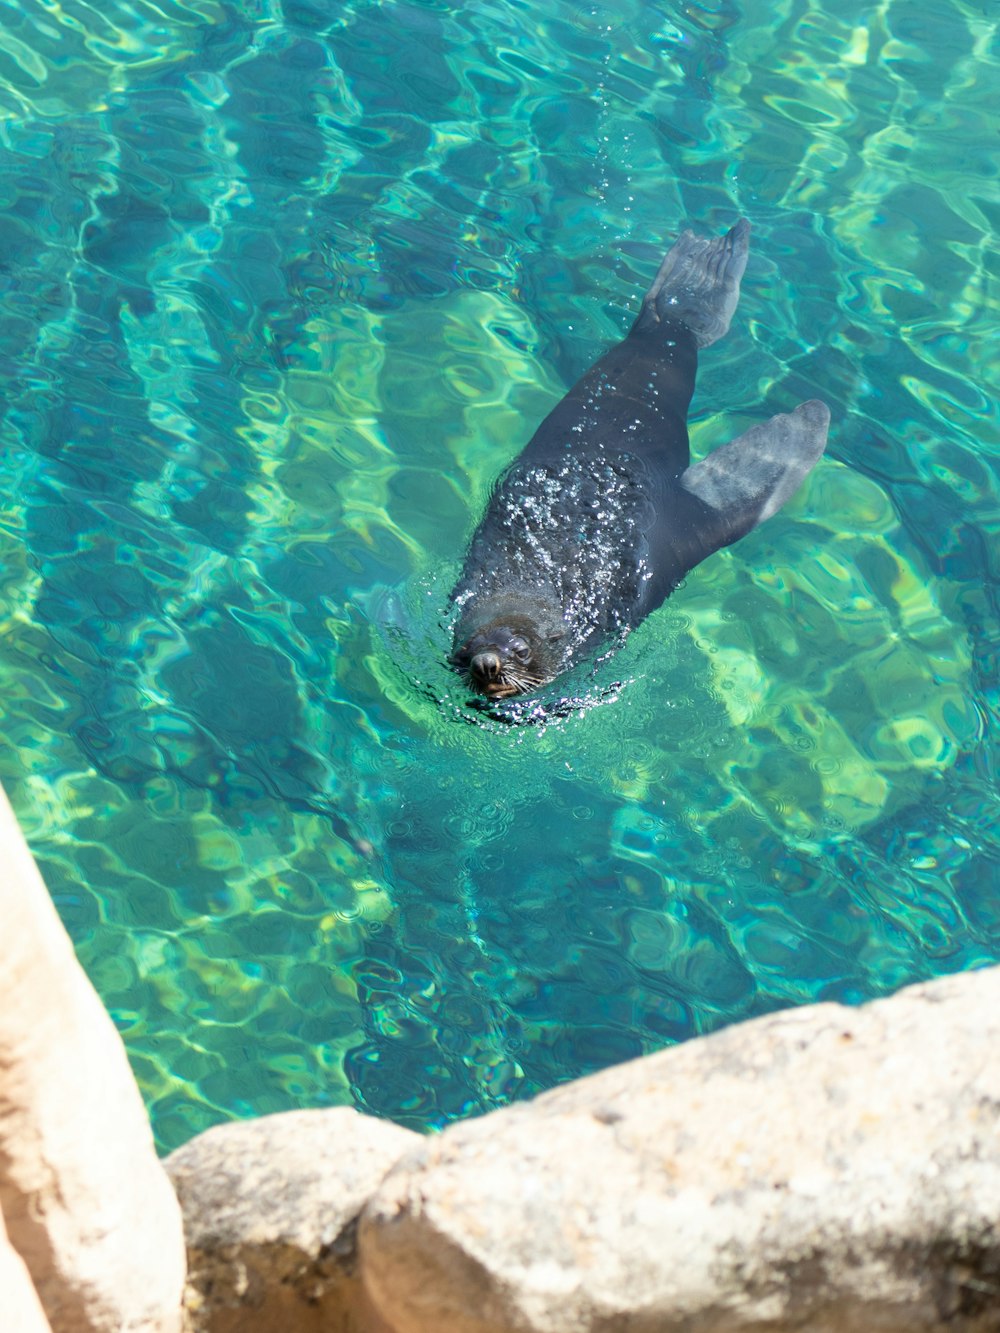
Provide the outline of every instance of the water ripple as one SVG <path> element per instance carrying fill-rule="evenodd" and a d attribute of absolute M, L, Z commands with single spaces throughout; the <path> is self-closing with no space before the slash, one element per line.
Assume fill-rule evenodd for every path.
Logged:
<path fill-rule="evenodd" d="M 350 1101 L 418 1127 L 438 1125 L 750 1014 L 822 997 L 857 1002 L 922 976 L 997 960 L 998 478 L 996 366 L 995 26 L 977 5 L 706 3 L 669 13 L 651 4 L 560 1 L 532 18 L 515 0 L 246 5 L 201 0 L 53 5 L 0 3 L 0 360 L 5 386 L 0 469 L 3 773 L 62 915 L 125 1040 L 165 1148 L 222 1117 Z M 688 219 L 716 231 L 744 211 L 754 222 L 753 254 L 734 331 L 702 361 L 693 434 L 696 454 L 805 397 L 824 396 L 834 411 L 830 455 L 780 518 L 698 569 L 616 656 L 528 709 L 531 727 L 474 708 L 447 665 L 447 592 L 491 485 L 568 383 L 622 330 L 672 233 Z"/>

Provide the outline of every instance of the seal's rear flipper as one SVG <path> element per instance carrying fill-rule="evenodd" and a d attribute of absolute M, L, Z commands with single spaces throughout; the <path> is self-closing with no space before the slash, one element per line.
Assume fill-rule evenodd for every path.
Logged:
<path fill-rule="evenodd" d="M 724 236 L 711 239 L 701 237 L 688 230 L 683 233 L 665 257 L 651 287 L 645 297 L 636 325 L 637 330 L 645 332 L 664 322 L 679 321 L 692 330 L 699 347 L 705 347 L 718 340 L 727 332 L 739 299 L 741 279 L 747 265 L 750 225 L 746 219 L 742 219 Z"/>
<path fill-rule="evenodd" d="M 705 459 L 687 468 L 678 479 L 680 486 L 707 506 L 717 522 L 700 525 L 698 539 L 706 548 L 699 559 L 735 541 L 774 514 L 794 494 L 824 451 L 830 419 L 829 408 L 817 399 L 799 405 L 792 413 L 778 415 L 752 428 L 727 445 L 716 449 Z"/>

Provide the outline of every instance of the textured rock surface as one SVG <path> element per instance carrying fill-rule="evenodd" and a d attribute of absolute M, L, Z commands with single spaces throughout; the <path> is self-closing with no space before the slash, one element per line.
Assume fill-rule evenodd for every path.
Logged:
<path fill-rule="evenodd" d="M 50 1327 L 23 1261 L 10 1244 L 0 1216 L 0 1326 L 8 1333 L 50 1333 Z"/>
<path fill-rule="evenodd" d="M 217 1126 L 177 1150 L 165 1162 L 183 1208 L 189 1260 L 189 1308 L 194 1328 L 219 1333 L 304 1333 L 322 1329 L 326 1333 L 378 1333 L 384 1326 L 368 1305 L 356 1273 L 356 1229 L 359 1212 L 397 1158 L 423 1141 L 414 1133 L 345 1108 L 287 1113 Z"/>
<path fill-rule="evenodd" d="M 824 1004 L 773 1015 L 611 1070 L 484 1118 L 452 1127 L 398 1164 L 364 1213 L 359 1236 L 362 1273 L 375 1305 L 398 1333 L 573 1333 L 577 1330 L 661 1331 L 806 1330 L 810 1333 L 903 1333 L 1000 1329 L 1000 973 L 998 969 L 920 985 L 859 1010 Z"/>
<path fill-rule="evenodd" d="M 3 923 L 3 952 L 0 970 L 0 1203 L 10 1241 L 25 1263 L 55 1332 L 167 1330 L 179 1326 L 184 1278 L 184 1256 L 180 1212 L 166 1176 L 156 1157 L 146 1114 L 118 1034 L 82 970 L 4 796 L 0 792 L 0 919 Z"/>

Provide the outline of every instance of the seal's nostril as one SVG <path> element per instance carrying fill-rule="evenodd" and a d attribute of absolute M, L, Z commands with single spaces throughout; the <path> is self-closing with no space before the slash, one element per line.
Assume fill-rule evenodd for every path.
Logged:
<path fill-rule="evenodd" d="M 500 658 L 495 652 L 485 651 L 477 654 L 473 657 L 470 664 L 472 672 L 477 676 L 484 679 L 494 679 L 500 674 L 501 668 Z"/>

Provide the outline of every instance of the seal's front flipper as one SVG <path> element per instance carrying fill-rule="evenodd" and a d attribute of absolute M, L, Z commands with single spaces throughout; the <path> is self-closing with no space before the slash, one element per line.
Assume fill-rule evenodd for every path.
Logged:
<path fill-rule="evenodd" d="M 708 523 L 701 519 L 697 538 L 706 546 L 699 559 L 735 541 L 774 514 L 794 494 L 824 451 L 830 419 L 829 408 L 817 399 L 799 405 L 792 413 L 778 415 L 752 428 L 727 445 L 716 449 L 705 459 L 687 468 L 678 479 L 679 485 L 709 508 Z"/>
<path fill-rule="evenodd" d="M 746 219 L 741 219 L 725 236 L 709 239 L 686 230 L 666 255 L 644 300 L 636 325 L 639 332 L 651 331 L 659 324 L 676 321 L 685 324 L 694 334 L 699 348 L 707 347 L 727 333 L 739 299 L 741 279 L 747 265 L 750 225 Z"/>

